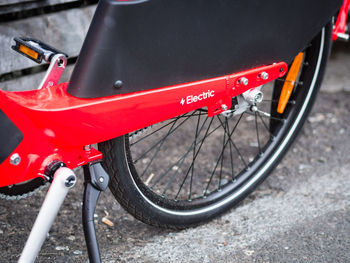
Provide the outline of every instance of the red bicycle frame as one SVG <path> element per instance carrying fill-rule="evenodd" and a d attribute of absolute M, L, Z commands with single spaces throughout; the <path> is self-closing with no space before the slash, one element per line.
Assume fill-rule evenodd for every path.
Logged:
<path fill-rule="evenodd" d="M 68 83 L 56 84 L 66 64 L 64 55 L 55 52 L 49 70 L 38 90 L 16 92 L 0 91 L 0 113 L 23 134 L 23 138 L 11 154 L 0 155 L 0 187 L 20 183 L 39 177 L 53 180 L 51 186 L 20 260 L 35 259 L 39 249 L 44 240 L 69 188 L 75 184 L 75 175 L 71 169 L 84 165 L 90 164 L 85 175 L 86 180 L 84 197 L 83 222 L 88 248 L 89 258 L 94 262 L 98 262 L 99 255 L 93 220 L 94 209 L 100 192 L 108 187 L 108 176 L 98 161 L 102 160 L 102 153 L 89 145 L 108 140 L 206 106 L 208 116 L 211 117 L 231 109 L 232 98 L 284 76 L 288 68 L 285 57 L 277 59 L 273 53 L 268 55 L 276 59 L 268 61 L 283 60 L 275 63 L 254 68 L 244 71 L 222 76 L 232 69 L 230 63 L 229 70 L 214 75 L 219 77 L 171 86 L 167 83 L 160 85 L 148 85 L 159 88 L 111 96 L 86 99 L 73 96 L 67 92 Z M 345 0 L 340 10 L 333 32 L 333 41 L 339 38 L 347 39 L 349 35 L 345 35 L 347 17 L 350 5 L 350 0 Z M 229 48 L 227 52 L 221 52 L 228 61 L 237 61 L 227 55 L 230 51 L 231 45 L 227 45 Z M 341 4 L 340 0 L 328 15 L 328 21 Z M 288 53 L 292 54 L 302 49 L 303 42 Z M 94 82 L 89 79 L 83 86 L 89 85 L 95 88 Z M 101 59 L 101 63 L 82 65 L 96 65 L 98 69 L 106 60 Z M 110 44 L 111 40 L 107 37 L 99 40 Z M 236 48 L 238 60 L 241 56 L 241 48 Z M 304 11 L 304 19 L 308 19 L 309 13 Z M 53 164 L 61 165 L 57 170 L 53 169 Z M 333 2 L 329 1 L 322 9 L 326 8 Z M 168 45 L 164 45 L 167 59 Z M 105 15 L 98 15 L 106 22 Z M 215 35 L 224 35 L 216 32 L 217 26 L 214 31 Z M 208 39 L 205 31 L 202 38 Z M 132 78 L 135 75 L 126 70 Z M 300 28 L 294 27 L 296 34 Z M 275 43 L 275 37 L 269 43 Z M 262 61 L 253 65 L 262 65 Z M 51 166 L 51 172 L 45 171 Z M 98 31 L 103 27 L 98 24 Z M 12 148 L 5 148 L 10 153 Z M 81 74 L 88 77 L 92 74 Z M 309 37 L 309 33 L 305 34 L 305 38 Z M 29 55 L 33 59 L 40 59 Z M 64 164 L 69 168 L 62 168 Z M 181 80 L 189 81 L 194 79 Z M 256 56 L 252 56 L 255 61 Z"/>
<path fill-rule="evenodd" d="M 84 146 L 104 141 L 156 123 L 202 107 L 208 107 L 208 116 L 213 116 L 231 108 L 231 98 L 251 89 L 283 76 L 287 70 L 287 64 L 282 62 L 234 74 L 206 80 L 139 92 L 95 99 L 82 99 L 71 96 L 66 91 L 67 83 L 54 86 L 49 85 L 43 89 L 19 92 L 12 92 L 0 91 L 0 103 L 4 112 L 11 120 L 24 134 L 24 138 L 15 151 L 22 157 L 19 165 L 11 165 L 9 156 L 0 167 L 0 174 L 12 174 L 17 176 L 0 176 L 0 186 L 13 184 L 44 176 L 45 167 L 53 161 L 58 160 L 64 163 L 71 169 L 102 158 L 102 154 L 93 148 L 84 151 Z"/>
<path fill-rule="evenodd" d="M 333 30 L 333 41 L 337 40 L 339 36 L 345 39 L 346 40 L 348 40 L 349 36 L 344 34 L 346 30 L 346 26 L 348 14 L 350 6 L 350 0 L 344 0 L 344 3 L 341 8 L 338 15 L 336 23 Z"/>
<path fill-rule="evenodd" d="M 93 148 L 88 148 L 84 150 L 84 146 L 104 141 L 153 124 L 202 107 L 208 107 L 208 116 L 213 116 L 222 112 L 231 107 L 231 98 L 275 79 L 283 76 L 287 70 L 287 65 L 283 62 L 261 67 L 234 74 L 206 80 L 150 90 L 95 99 L 82 99 L 71 96 L 66 91 L 67 83 L 48 87 L 38 90 L 19 92 L 12 92 L 0 91 L 0 104 L 4 112 L 11 120 L 24 134 L 24 138 L 14 152 L 21 156 L 21 163 L 15 166 L 10 163 L 10 155 L 0 166 L 0 174 L 10 174 L 14 176 L 0 176 L 0 187 L 25 181 L 38 177 L 44 177 L 45 167 L 54 160 L 59 160 L 65 163 L 70 168 L 74 168 L 102 158 L 102 154 Z M 333 33 L 333 40 L 345 32 L 350 0 L 345 0 L 338 17 Z M 260 76 L 265 71 L 269 76 L 266 80 Z M 248 79 L 248 85 L 239 81 L 243 78 Z"/>

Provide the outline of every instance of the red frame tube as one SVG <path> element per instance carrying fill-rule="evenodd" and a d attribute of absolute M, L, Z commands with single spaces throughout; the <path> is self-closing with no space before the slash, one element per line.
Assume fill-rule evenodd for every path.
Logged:
<path fill-rule="evenodd" d="M 344 2 L 339 12 L 336 23 L 333 29 L 333 36 L 332 34 L 333 41 L 336 41 L 338 38 L 338 34 L 342 34 L 345 33 L 347 20 L 349 10 L 350 6 L 350 0 L 344 0 Z"/>
<path fill-rule="evenodd" d="M 20 164 L 16 166 L 10 164 L 10 157 L 0 165 L 0 187 L 21 182 L 43 175 L 46 166 L 53 160 L 63 161 L 70 168 L 74 168 L 102 158 L 102 154 L 94 149 L 83 151 L 83 146 L 104 141 L 185 113 L 203 107 L 208 107 L 208 116 L 213 116 L 224 111 L 224 105 L 229 109 L 231 105 L 231 98 L 251 89 L 283 76 L 287 70 L 287 63 L 282 62 L 212 79 L 133 93 L 94 99 L 84 99 L 73 97 L 66 92 L 67 83 L 38 90 L 15 92 L 0 91 L 0 104 L 3 111 L 22 132 L 24 136 L 23 140 L 15 151 L 20 155 L 22 160 Z M 245 86 L 240 80 L 244 77 L 249 81 Z M 268 79 L 263 79 L 261 73 L 268 73 Z"/>

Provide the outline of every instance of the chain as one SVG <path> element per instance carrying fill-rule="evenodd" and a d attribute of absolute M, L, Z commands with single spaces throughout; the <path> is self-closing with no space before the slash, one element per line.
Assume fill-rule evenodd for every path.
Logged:
<path fill-rule="evenodd" d="M 33 195 L 44 188 L 48 185 L 48 181 L 47 183 L 40 186 L 32 191 L 23 194 L 17 195 L 11 195 L 0 193 L 0 199 L 11 200 L 19 200 L 24 199 Z"/>

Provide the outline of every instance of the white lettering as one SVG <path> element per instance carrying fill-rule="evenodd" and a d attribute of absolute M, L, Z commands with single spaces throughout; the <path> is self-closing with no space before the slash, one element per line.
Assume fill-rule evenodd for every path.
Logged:
<path fill-rule="evenodd" d="M 190 104 L 195 102 L 204 100 L 215 96 L 215 91 L 213 90 L 209 90 L 206 92 L 202 92 L 201 94 L 197 95 L 190 95 L 186 97 L 186 104 Z M 180 102 L 183 106 L 184 104 L 185 100 L 182 98 Z"/>

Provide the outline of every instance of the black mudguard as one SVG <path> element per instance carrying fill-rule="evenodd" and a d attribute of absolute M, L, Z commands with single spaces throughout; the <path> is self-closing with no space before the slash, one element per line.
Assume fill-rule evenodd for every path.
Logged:
<path fill-rule="evenodd" d="M 73 96 L 84 98 L 93 98 L 133 92 L 211 78 L 281 61 L 290 62 L 332 18 L 340 8 L 343 0 L 248 0 L 148 0 L 130 1 L 100 0 L 94 17 L 69 84 L 68 91 Z"/>

